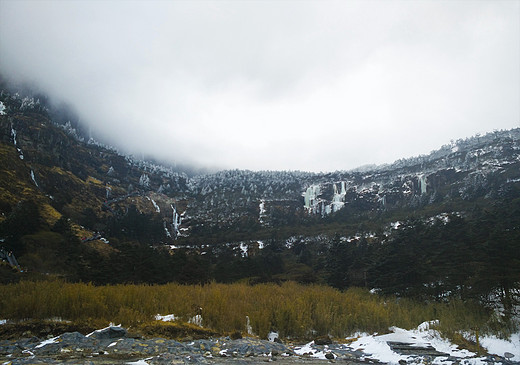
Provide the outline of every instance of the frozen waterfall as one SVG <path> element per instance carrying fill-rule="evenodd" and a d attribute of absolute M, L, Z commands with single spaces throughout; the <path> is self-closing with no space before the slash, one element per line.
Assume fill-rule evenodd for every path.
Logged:
<path fill-rule="evenodd" d="M 336 212 L 343 208 L 345 204 L 345 199 L 347 192 L 347 183 L 344 181 L 332 184 L 333 195 L 329 202 L 328 199 L 318 198 L 322 193 L 320 185 L 317 184 L 309 186 L 303 194 L 304 200 L 304 206 L 308 213 L 315 214 L 320 214 L 323 216 Z"/>
<path fill-rule="evenodd" d="M 171 207 L 173 211 L 172 217 L 173 219 L 173 223 L 174 233 L 176 237 L 179 233 L 179 226 L 181 225 L 182 221 L 182 217 L 177 213 L 176 208 L 174 205 L 171 205 Z"/>
<path fill-rule="evenodd" d="M 305 207 L 308 211 L 313 213 L 316 214 L 317 212 L 317 208 L 319 201 L 317 198 L 320 193 L 320 186 L 318 185 L 311 185 L 311 186 L 307 188 L 306 192 L 304 194 L 304 201 Z"/>
<path fill-rule="evenodd" d="M 418 178 L 419 183 L 419 187 L 421 194 L 422 195 L 427 193 L 427 177 L 424 175 L 419 175 Z"/>
<path fill-rule="evenodd" d="M 333 184 L 333 196 L 331 204 L 331 212 L 333 212 L 335 212 L 343 208 L 344 204 L 344 200 L 346 193 L 346 184 L 345 182 L 341 182 L 341 193 L 338 193 L 338 190 L 336 184 Z M 327 212 L 328 215 L 330 212 Z"/>

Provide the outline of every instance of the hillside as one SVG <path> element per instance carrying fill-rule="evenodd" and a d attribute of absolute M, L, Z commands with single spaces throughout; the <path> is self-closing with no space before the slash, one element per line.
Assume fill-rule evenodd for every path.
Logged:
<path fill-rule="evenodd" d="M 293 280 L 298 282 L 327 284 L 342 288 L 364 286 L 400 295 L 422 298 L 475 298 L 491 304 L 500 302 L 506 316 L 511 315 L 519 298 L 520 258 L 520 129 L 500 131 L 455 141 L 427 155 L 397 161 L 392 164 L 319 174 L 293 171 L 223 171 L 212 174 L 190 176 L 179 169 L 126 156 L 85 136 L 74 124 L 56 116 L 44 101 L 2 91 L 0 95 L 0 239 L 4 252 L 12 252 L 21 266 L 12 268 L 5 259 L 0 266 L 4 282 L 49 275 L 97 283 L 163 283 L 173 281 L 184 283 L 249 281 L 256 282 Z"/>

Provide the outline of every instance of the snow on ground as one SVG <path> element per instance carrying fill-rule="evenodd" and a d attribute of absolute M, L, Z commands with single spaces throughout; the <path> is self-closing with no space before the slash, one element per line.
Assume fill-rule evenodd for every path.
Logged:
<path fill-rule="evenodd" d="M 248 255 L 248 247 L 247 243 L 241 242 L 240 244 L 241 256 L 243 257 L 247 257 Z"/>
<path fill-rule="evenodd" d="M 156 202 L 152 199 L 150 199 L 153 205 L 156 210 L 156 212 L 160 213 L 160 208 Z"/>
<path fill-rule="evenodd" d="M 399 229 L 399 227 L 403 224 L 399 221 L 394 222 L 390 223 L 391 228 L 395 230 Z"/>
<path fill-rule="evenodd" d="M 494 336 L 485 336 L 480 338 L 479 341 L 481 346 L 487 349 L 489 353 L 498 355 L 506 357 L 504 354 L 507 352 L 515 356 L 509 359 L 515 361 L 520 361 L 520 331 L 519 333 L 513 334 L 509 340 L 500 339 Z"/>
<path fill-rule="evenodd" d="M 458 358 L 461 364 L 483 365 L 487 364 L 486 357 L 480 357 L 475 353 L 459 348 L 448 340 L 441 337 L 439 331 L 429 328 L 439 322 L 433 321 L 423 323 L 415 329 L 407 330 L 396 327 L 390 327 L 391 333 L 383 335 L 356 334 L 357 339 L 348 345 L 342 345 L 350 351 L 359 351 L 365 354 L 367 358 L 378 360 L 383 363 L 396 364 L 400 361 L 415 362 L 420 359 L 416 356 L 400 354 L 392 350 L 388 342 L 398 342 L 408 344 L 412 347 L 432 347 L 437 351 L 447 355 L 435 357 L 434 364 L 453 364 L 453 358 Z M 480 343 L 489 353 L 501 356 L 517 362 L 520 358 L 520 333 L 513 335 L 510 340 L 502 340 L 492 336 L 481 336 Z M 311 342 L 303 346 L 295 348 L 295 353 L 299 355 L 307 355 L 314 358 L 325 359 L 325 354 L 330 350 L 326 347 L 318 348 Z"/>
<path fill-rule="evenodd" d="M 367 337 L 362 337 L 355 341 L 350 345 L 354 350 L 358 350 L 363 352 L 372 359 L 376 359 L 382 362 L 396 364 L 401 360 L 407 360 L 408 356 L 398 354 L 392 350 L 385 340 L 380 338 L 382 336 L 365 336 Z"/>
<path fill-rule="evenodd" d="M 364 336 L 349 345 L 354 349 L 359 349 L 382 362 L 397 363 L 401 360 L 408 360 L 409 356 L 398 354 L 390 349 L 386 341 L 395 342 L 402 342 L 412 344 L 412 346 L 421 347 L 430 345 L 438 351 L 463 360 L 463 363 L 480 364 L 485 364 L 485 358 L 480 358 L 474 353 L 464 349 L 459 349 L 458 346 L 441 337 L 438 331 L 430 329 L 430 325 L 437 323 L 432 321 L 421 324 L 417 329 L 411 330 L 406 330 L 395 327 L 391 327 L 392 333 L 378 336 Z M 480 343 L 489 353 L 504 356 L 506 351 L 515 356 L 510 359 L 516 361 L 520 360 L 520 333 L 514 335 L 508 340 L 502 340 L 492 336 L 481 336 Z M 441 364 L 448 361 L 446 357 L 438 357 L 434 363 Z"/>
<path fill-rule="evenodd" d="M 313 347 L 314 343 L 314 341 L 311 342 L 301 347 L 296 347 L 293 351 L 298 355 L 303 355 L 307 354 L 311 357 L 319 359 L 326 359 L 325 354 L 325 352 L 317 349 Z"/>
<path fill-rule="evenodd" d="M 0 325 L 2 325 L 7 323 L 7 320 L 3 319 L 4 320 L 0 320 Z"/>
<path fill-rule="evenodd" d="M 125 364 L 130 365 L 150 365 L 144 360 L 137 360 L 139 361 L 128 362 Z"/>
<path fill-rule="evenodd" d="M 170 314 L 162 316 L 163 315 L 158 314 L 156 315 L 155 316 L 155 320 L 168 322 L 169 321 L 176 321 L 176 319 L 174 314 Z"/>
<path fill-rule="evenodd" d="M 393 351 L 390 347 L 387 342 L 400 342 L 409 344 L 413 347 L 426 347 L 431 346 L 436 350 L 450 356 L 459 358 L 466 363 L 477 364 L 484 364 L 485 358 L 478 358 L 476 354 L 467 350 L 458 348 L 458 346 L 441 337 L 438 331 L 430 329 L 430 325 L 437 324 L 433 321 L 420 324 L 417 329 L 407 330 L 396 327 L 390 327 L 391 333 L 377 336 L 373 335 L 369 336 L 363 336 L 349 345 L 355 350 L 359 350 L 367 354 L 371 358 L 376 359 L 380 361 L 394 364 L 402 360 L 406 361 L 411 360 L 411 356 L 399 354 Z M 436 357 L 436 363 L 441 364 L 447 361 L 448 357 Z"/>
<path fill-rule="evenodd" d="M 53 337 L 53 338 L 46 340 L 43 341 L 35 347 L 36 349 L 39 348 L 46 346 L 46 345 L 58 342 L 58 340 L 57 342 L 58 337 Z"/>
<path fill-rule="evenodd" d="M 86 335 L 86 337 L 89 337 L 96 333 L 98 333 L 108 329 L 111 327 L 121 327 L 121 324 L 117 325 L 110 323 L 109 326 L 101 329 L 96 330 Z"/>
<path fill-rule="evenodd" d="M 35 179 L 35 175 L 33 170 L 31 169 L 30 175 L 32 180 L 35 184 L 38 188 L 39 186 Z"/>
<path fill-rule="evenodd" d="M 259 204 L 259 221 L 262 225 L 264 223 L 265 213 L 266 213 L 265 206 L 265 200 L 261 200 Z"/>
<path fill-rule="evenodd" d="M 278 332 L 272 332 L 274 331 L 270 332 L 269 333 L 267 337 L 270 342 L 275 342 L 279 337 L 279 336 Z"/>

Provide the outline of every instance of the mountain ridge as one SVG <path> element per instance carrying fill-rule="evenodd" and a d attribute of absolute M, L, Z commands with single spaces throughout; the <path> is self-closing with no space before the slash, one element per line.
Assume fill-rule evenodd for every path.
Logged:
<path fill-rule="evenodd" d="M 208 222 L 225 221 L 232 225 L 238 220 L 251 215 L 253 210 L 259 210 L 262 203 L 262 224 L 277 226 L 276 219 L 270 221 L 271 211 L 282 211 L 291 215 L 303 215 L 302 211 L 323 216 L 336 212 L 346 206 L 364 205 L 365 208 L 387 210 L 405 205 L 418 206 L 428 197 L 430 203 L 455 197 L 467 200 L 479 196 L 479 191 L 491 183 L 489 177 L 496 178 L 497 172 L 508 177 L 497 182 L 487 194 L 497 194 L 499 184 L 506 185 L 520 178 L 515 172 L 519 157 L 520 128 L 507 131 L 498 131 L 454 142 L 426 155 L 397 160 L 393 163 L 369 168 L 320 173 L 296 171 L 269 171 L 225 170 L 209 174 L 189 176 L 172 168 L 135 159 L 90 139 L 87 143 L 69 123 L 63 124 L 54 123 L 48 113 L 48 108 L 33 98 L 14 96 L 2 91 L 4 122 L 2 142 L 17 149 L 20 160 L 43 166 L 53 166 L 41 174 L 36 167 L 30 169 L 31 180 L 25 183 L 34 185 L 55 200 L 57 177 L 67 180 L 80 191 L 76 177 L 89 185 L 90 196 L 83 198 L 94 202 L 105 209 L 110 209 L 109 205 L 100 200 L 113 201 L 134 194 L 145 196 L 147 192 L 169 195 L 178 202 L 192 219 L 207 220 L 209 215 L 216 217 Z M 160 209 L 155 200 L 147 197 L 155 210 Z M 164 198 L 163 207 L 174 202 Z M 30 125 L 30 118 L 35 118 L 39 121 Z"/>
<path fill-rule="evenodd" d="M 324 283 L 341 288 L 352 286 L 378 287 L 384 291 L 404 295 L 441 298 L 445 295 L 489 297 L 500 287 L 513 297 L 518 284 L 520 260 L 515 252 L 520 241 L 520 128 L 458 140 L 426 155 L 403 159 L 376 168 L 329 172 L 225 170 L 210 174 L 190 176 L 173 168 L 125 156 L 92 140 L 85 141 L 70 123 L 60 124 L 53 120 L 45 104 L 29 97 L 21 97 L 2 91 L 0 95 L 0 153 L 3 159 L 0 174 L 0 245 L 16 255 L 24 273 L 11 273 L 5 264 L 0 265 L 5 281 L 49 274 L 98 283 L 179 281 L 185 283 L 198 283 L 214 280 L 226 282 L 246 279 L 253 282 L 293 280 L 306 283 Z M 405 261 L 412 250 L 427 263 L 429 274 Z M 474 257 L 474 261 L 486 266 L 485 270 L 472 266 L 468 275 L 464 257 Z M 499 265 L 497 257 L 512 268 L 499 274 L 489 263 Z M 462 268 L 447 269 L 442 260 Z M 402 274 L 405 266 L 414 267 L 413 273 Z M 496 254 L 497 245 L 508 255 Z"/>

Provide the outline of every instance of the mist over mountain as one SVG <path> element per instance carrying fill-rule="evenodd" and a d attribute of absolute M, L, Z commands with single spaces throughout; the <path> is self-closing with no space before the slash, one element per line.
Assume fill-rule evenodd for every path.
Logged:
<path fill-rule="evenodd" d="M 518 128 L 520 119 L 520 38 L 519 3 L 515 1 L 374 1 L 309 1 L 301 3 L 252 1 L 239 4 L 233 1 L 174 2 L 14 1 L 0 1 L 0 72 L 11 81 L 36 85 L 59 104 L 63 101 L 72 106 L 80 125 L 73 127 L 125 153 L 171 163 L 215 170 L 227 169 L 324 171 L 347 170 L 366 164 L 386 164 L 400 158 L 425 154 L 453 140 L 497 130 Z"/>
<path fill-rule="evenodd" d="M 161 283 L 175 281 L 183 283 L 228 282 L 246 280 L 251 283 L 292 281 L 333 285 L 339 288 L 362 286 L 398 295 L 425 299 L 472 298 L 492 305 L 501 305 L 508 317 L 517 309 L 520 268 L 520 129 L 500 130 L 453 141 L 425 155 L 397 160 L 391 164 L 365 167 L 348 171 L 327 172 L 226 170 L 208 174 L 190 174 L 178 166 L 164 165 L 125 154 L 91 139 L 64 117 L 73 112 L 53 108 L 46 100 L 2 90 L 0 94 L 0 150 L 2 163 L 0 173 L 0 236 L 2 281 L 10 282 L 50 275 L 99 284 L 129 282 Z"/>

